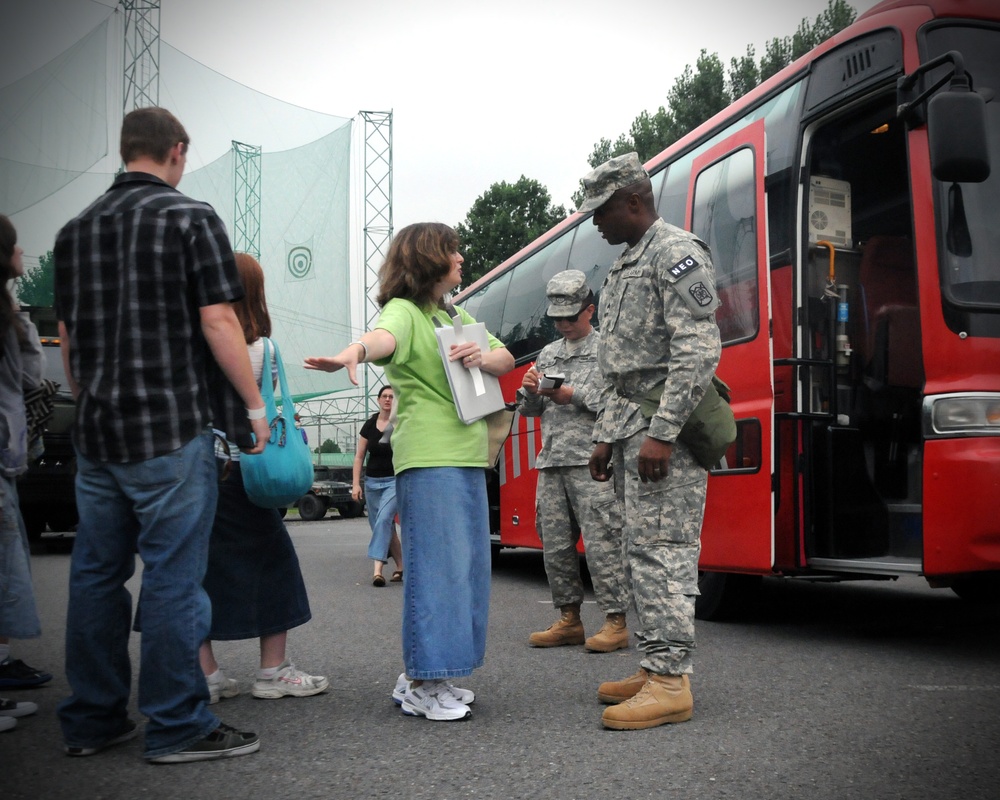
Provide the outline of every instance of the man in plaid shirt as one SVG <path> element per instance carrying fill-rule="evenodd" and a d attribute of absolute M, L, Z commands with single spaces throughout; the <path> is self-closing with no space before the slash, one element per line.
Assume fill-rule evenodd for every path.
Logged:
<path fill-rule="evenodd" d="M 151 761 L 173 763 L 241 755 L 259 750 L 259 737 L 225 726 L 208 708 L 209 692 L 198 661 L 198 647 L 209 631 L 211 607 L 202 585 L 217 494 L 211 426 L 220 406 L 214 395 L 238 394 L 258 443 L 247 451 L 262 451 L 269 433 L 260 392 L 252 373 L 240 326 L 230 303 L 244 294 L 222 222 L 209 205 L 188 198 L 176 190 L 184 171 L 189 138 L 181 123 L 164 108 L 143 108 L 126 115 L 121 131 L 121 155 L 126 167 L 107 192 L 60 231 L 54 249 L 56 300 L 64 365 L 78 407 L 74 435 L 78 466 L 76 489 L 80 520 L 72 558 L 67 622 L 66 671 L 72 693 L 58 709 L 68 755 L 87 756 L 136 736 L 136 723 L 127 716 L 131 677 L 128 643 L 133 604 L 124 583 L 134 574 L 136 549 L 145 564 L 138 607 L 142 625 L 139 709 L 146 717 L 144 757 Z"/>

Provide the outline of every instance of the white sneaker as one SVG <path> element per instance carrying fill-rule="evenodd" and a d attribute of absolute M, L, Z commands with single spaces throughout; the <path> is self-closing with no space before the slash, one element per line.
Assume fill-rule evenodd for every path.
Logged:
<path fill-rule="evenodd" d="M 407 686 L 401 705 L 404 715 L 421 716 L 434 721 L 451 721 L 471 718 L 471 711 L 467 705 L 459 702 L 445 681 L 444 680 L 424 681 L 420 686 L 415 686 L 411 683 Z"/>
<path fill-rule="evenodd" d="M 257 698 L 266 699 L 275 699 L 287 696 L 304 697 L 318 694 L 328 689 L 329 683 L 326 677 L 310 675 L 299 670 L 290 661 L 286 660 L 271 679 L 258 678 L 255 682 L 252 689 L 252 695 Z"/>
<path fill-rule="evenodd" d="M 210 694 L 209 705 L 218 703 L 220 699 L 227 699 L 237 696 L 240 692 L 238 681 L 227 677 L 223 671 L 219 668 L 216 680 L 209 680 L 206 678 Z"/>
<path fill-rule="evenodd" d="M 471 690 L 458 687 L 452 684 L 450 680 L 443 680 L 444 683 L 459 702 L 466 705 L 471 705 L 475 700 L 475 693 Z M 398 676 L 397 681 L 392 694 L 392 699 L 395 704 L 401 705 L 407 688 L 410 682 L 406 677 L 405 671 Z"/>
<path fill-rule="evenodd" d="M 31 715 L 37 713 L 38 707 L 36 703 L 28 701 L 15 701 L 4 698 L 0 698 L 0 718 L 6 717 L 15 718 Z"/>

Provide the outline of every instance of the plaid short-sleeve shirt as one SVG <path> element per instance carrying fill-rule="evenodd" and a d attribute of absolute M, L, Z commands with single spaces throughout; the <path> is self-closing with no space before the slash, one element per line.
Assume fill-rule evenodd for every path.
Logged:
<path fill-rule="evenodd" d="M 212 421 L 208 374 L 212 355 L 202 334 L 199 314 L 202 307 L 241 298 L 243 291 L 223 222 L 208 204 L 190 199 L 155 176 L 135 171 L 119 175 L 106 193 L 59 231 L 54 251 L 56 311 L 66 326 L 70 341 L 71 371 L 80 386 L 74 440 L 85 456 L 102 462 L 133 463 L 173 452 L 203 431 Z"/>

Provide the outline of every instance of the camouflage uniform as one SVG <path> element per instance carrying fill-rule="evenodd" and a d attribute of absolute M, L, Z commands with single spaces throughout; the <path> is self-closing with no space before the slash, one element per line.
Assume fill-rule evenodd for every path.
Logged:
<path fill-rule="evenodd" d="M 542 417 L 542 448 L 537 457 L 536 526 L 543 543 L 544 561 L 554 605 L 558 608 L 583 602 L 584 593 L 576 544 L 578 537 L 572 527 L 570 515 L 574 515 L 584 536 L 588 564 L 598 604 L 605 615 L 626 613 L 628 603 L 621 544 L 621 521 L 613 486 L 593 481 L 587 465 L 593 448 L 593 429 L 603 386 L 597 365 L 598 331 L 594 330 L 579 342 L 579 349 L 571 353 L 564 338 L 541 350 L 535 365 L 540 372 L 561 373 L 574 391 L 571 403 L 561 406 L 549 398 L 519 390 L 519 411 L 523 416 Z"/>
<path fill-rule="evenodd" d="M 636 635 L 644 655 L 641 666 L 650 672 L 668 676 L 691 673 L 694 644 L 694 600 L 697 593 L 697 566 L 708 476 L 685 445 L 677 441 L 679 431 L 709 385 L 720 356 L 720 334 L 713 314 L 719 304 L 708 246 L 692 235 L 661 220 L 656 220 L 634 247 L 627 248 L 610 270 L 600 296 L 601 342 L 597 358 L 607 384 L 593 439 L 613 444 L 612 463 L 615 489 L 623 505 L 626 572 L 636 606 L 638 621 Z M 640 482 L 636 459 L 646 435 L 673 445 L 667 477 L 657 482 Z M 666 382 L 658 409 L 649 420 L 640 411 L 640 400 Z"/>

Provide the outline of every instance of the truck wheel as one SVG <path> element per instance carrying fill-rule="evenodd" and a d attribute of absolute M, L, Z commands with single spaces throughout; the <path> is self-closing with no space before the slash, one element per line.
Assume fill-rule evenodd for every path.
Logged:
<path fill-rule="evenodd" d="M 325 501 L 316 496 L 315 494 L 310 493 L 303 496 L 298 502 L 298 506 L 301 519 L 308 521 L 314 521 L 322 519 L 325 516 L 327 509 Z"/>
<path fill-rule="evenodd" d="M 351 500 L 351 502 L 339 505 L 337 507 L 341 516 L 345 518 L 354 518 L 360 516 L 363 510 L 360 502 Z"/>
<path fill-rule="evenodd" d="M 21 507 L 21 513 L 29 540 L 36 541 L 41 538 L 46 529 L 46 523 L 44 510 L 37 506 L 33 506 Z"/>
<path fill-rule="evenodd" d="M 78 524 L 79 520 L 76 508 L 72 506 L 60 506 L 50 510 L 47 514 L 47 520 L 49 528 L 55 532 L 63 532 L 72 530 Z"/>

